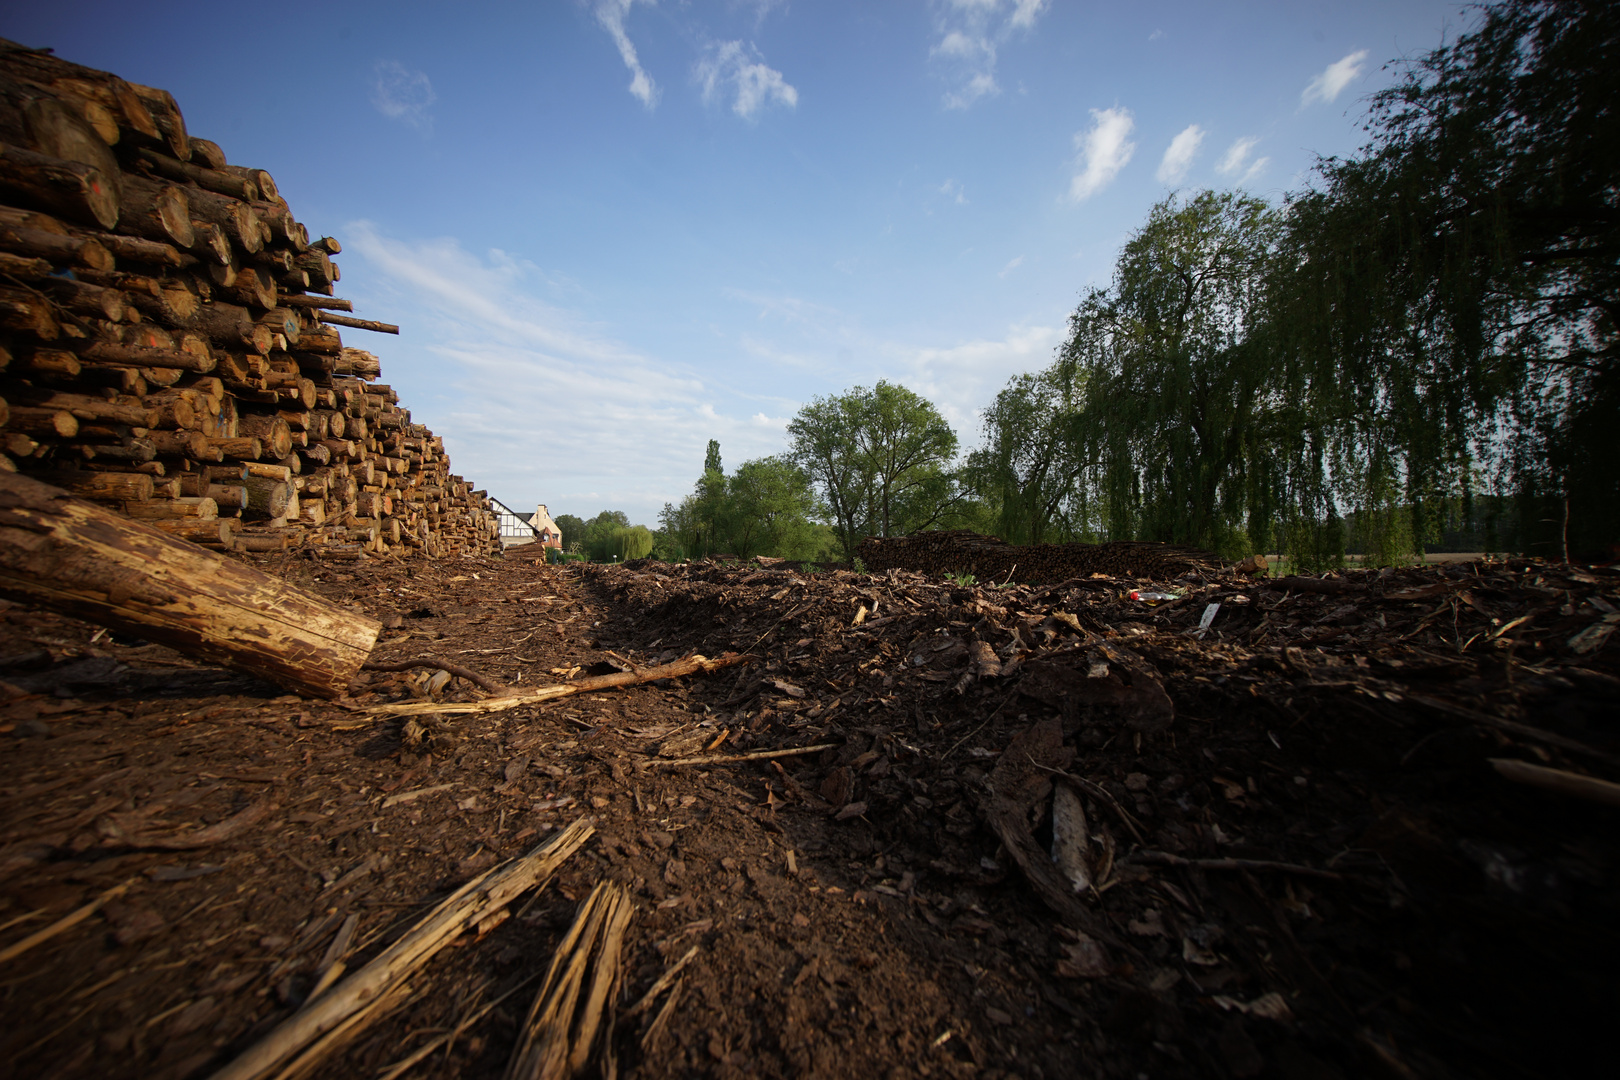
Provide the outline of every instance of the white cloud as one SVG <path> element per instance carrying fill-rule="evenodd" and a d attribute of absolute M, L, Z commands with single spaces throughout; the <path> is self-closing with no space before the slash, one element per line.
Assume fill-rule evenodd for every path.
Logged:
<path fill-rule="evenodd" d="M 430 80 L 424 72 L 409 69 L 396 61 L 379 61 L 374 65 L 371 99 L 374 106 L 384 115 L 421 129 L 431 129 L 431 119 L 427 110 L 437 101 Z"/>
<path fill-rule="evenodd" d="M 639 0 L 595 0 L 595 14 L 598 22 L 611 36 L 626 67 L 632 75 L 628 90 L 650 110 L 655 107 L 659 90 L 641 64 L 636 50 L 625 29 L 625 22 L 632 7 Z M 640 0 L 645 3 L 652 4 L 657 0 Z"/>
<path fill-rule="evenodd" d="M 940 193 L 951 199 L 955 204 L 964 205 L 968 203 L 963 186 L 954 179 L 947 179 L 939 189 Z"/>
<path fill-rule="evenodd" d="M 1173 186 L 1180 183 L 1185 178 L 1192 161 L 1197 154 L 1206 133 L 1198 124 L 1192 124 L 1177 134 L 1166 149 L 1156 174 L 1157 179 L 1162 183 Z"/>
<path fill-rule="evenodd" d="M 1238 177 L 1237 183 L 1245 183 L 1261 174 L 1269 164 L 1269 157 L 1263 157 L 1250 161 L 1250 156 L 1260 140 L 1256 137 L 1243 137 L 1236 140 L 1229 148 L 1216 168 L 1223 175 Z"/>
<path fill-rule="evenodd" d="M 1301 109 L 1316 102 L 1331 103 L 1353 81 L 1363 72 L 1368 54 L 1368 50 L 1360 50 L 1346 56 L 1330 65 L 1311 80 L 1301 95 Z"/>
<path fill-rule="evenodd" d="M 704 102 L 710 102 L 725 94 L 732 94 L 732 111 L 746 119 L 752 119 L 761 107 L 773 101 L 789 108 L 796 107 L 798 96 L 796 89 L 785 81 L 781 72 L 769 67 L 751 43 L 746 46 L 739 40 L 714 44 L 695 67 L 695 76 L 701 85 Z"/>
<path fill-rule="evenodd" d="M 959 434 L 964 450 L 977 444 L 980 433 L 979 412 L 1013 375 L 1046 367 L 1064 336 L 1061 326 L 1009 326 L 1002 338 L 977 338 L 947 347 L 893 347 L 899 380 L 934 403 Z"/>
<path fill-rule="evenodd" d="M 1004 278 L 1023 263 L 1025 258 L 1022 254 L 1010 260 L 998 273 L 998 277 Z"/>
<path fill-rule="evenodd" d="M 1000 89 L 990 72 L 982 72 L 973 76 L 958 90 L 947 92 L 944 98 L 946 106 L 953 109 L 965 109 L 981 98 L 999 93 Z"/>
<path fill-rule="evenodd" d="M 999 49 L 1015 32 L 1030 30 L 1049 4 L 1049 0 L 936 0 L 935 33 L 939 36 L 930 50 L 930 56 L 948 69 L 950 85 L 943 97 L 945 107 L 953 109 L 966 109 L 979 100 L 1001 92 L 995 77 Z"/>
<path fill-rule="evenodd" d="M 1093 120 L 1091 128 L 1074 136 L 1077 152 L 1077 170 L 1071 183 L 1070 196 L 1074 201 L 1082 201 L 1107 186 L 1131 159 L 1136 145 L 1128 140 L 1135 123 L 1129 110 L 1117 107 L 1105 110 L 1090 109 Z"/>

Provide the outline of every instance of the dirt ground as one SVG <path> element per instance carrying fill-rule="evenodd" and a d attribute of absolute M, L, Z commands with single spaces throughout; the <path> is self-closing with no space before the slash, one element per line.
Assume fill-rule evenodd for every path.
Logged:
<path fill-rule="evenodd" d="M 520 689 L 676 659 L 737 651 L 758 659 L 712 673 L 478 715 L 405 720 L 365 710 L 389 702 L 475 700 L 485 691 L 434 672 L 363 673 L 350 702 L 318 702 L 74 621 L 11 606 L 0 614 L 0 952 L 117 886 L 128 886 L 81 922 L 0 963 L 0 1059 L 10 1077 L 206 1077 L 292 1014 L 334 962 L 356 970 L 464 881 L 587 815 L 597 835 L 500 926 L 461 937 L 414 979 L 411 999 L 323 1062 L 319 1077 L 498 1077 L 536 985 L 583 897 L 604 877 L 625 883 L 634 901 L 613 1043 L 622 1076 L 1012 1077 L 1503 1077 L 1579 1075 L 1620 1005 L 1620 809 L 1506 780 L 1489 761 L 1509 759 L 1620 781 L 1619 573 L 1521 562 L 1350 572 L 1310 591 L 1233 578 L 1156 583 L 1091 578 L 1045 587 L 707 564 L 549 567 L 518 557 L 337 565 L 277 555 L 259 566 L 386 621 L 376 661 L 437 657 Z M 695 945 L 667 1008 L 627 1009 Z M 821 745 L 827 750 L 731 763 L 691 759 Z M 1132 589 L 1183 594 L 1156 604 L 1128 596 Z"/>

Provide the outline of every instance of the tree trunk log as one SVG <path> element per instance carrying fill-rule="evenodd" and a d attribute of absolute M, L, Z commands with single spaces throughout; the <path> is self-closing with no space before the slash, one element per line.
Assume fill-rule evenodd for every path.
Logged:
<path fill-rule="evenodd" d="M 216 556 L 158 530 L 120 517 L 35 480 L 13 474 L 0 474 L 0 594 L 170 645 L 186 655 L 244 670 L 296 691 L 328 698 L 342 696 L 373 647 L 381 625 L 365 616 L 334 611 L 331 604 L 239 563 Z"/>
<path fill-rule="evenodd" d="M 94 240 L 76 236 L 58 234 L 34 228 L 7 226 L 0 224 L 0 249 L 19 254 L 49 260 L 54 263 L 97 270 L 110 270 L 114 264 L 113 255 L 105 247 Z"/>
<path fill-rule="evenodd" d="M 79 433 L 78 419 L 65 410 L 45 407 L 12 406 L 7 426 L 9 430 L 47 438 L 71 439 Z"/>
<path fill-rule="evenodd" d="M 191 220 L 190 205 L 185 189 L 177 185 L 158 183 L 137 175 L 126 174 L 122 179 L 122 196 L 119 221 L 120 230 L 150 240 L 173 244 L 183 249 L 190 249 L 195 241 Z"/>
<path fill-rule="evenodd" d="M 111 180 L 94 167 L 32 152 L 16 146 L 0 144 L 0 186 L 63 217 L 111 230 L 119 221 L 119 200 Z"/>
<path fill-rule="evenodd" d="M 264 240 L 260 219 L 250 206 L 234 198 L 198 188 L 188 192 L 193 217 L 220 226 L 235 244 L 248 254 L 255 254 L 264 248 Z"/>
<path fill-rule="evenodd" d="M 342 299 L 318 296 L 295 295 L 280 298 L 280 304 L 298 307 L 333 310 L 347 312 L 353 312 L 352 302 Z"/>
<path fill-rule="evenodd" d="M 253 518 L 274 520 L 286 516 L 293 492 L 293 486 L 287 481 L 249 475 L 243 482 L 242 486 L 246 493 L 246 505 L 244 513 Z"/>

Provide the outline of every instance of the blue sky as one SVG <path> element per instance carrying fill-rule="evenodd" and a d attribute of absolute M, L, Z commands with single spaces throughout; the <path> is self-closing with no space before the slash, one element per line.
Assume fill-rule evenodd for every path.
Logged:
<path fill-rule="evenodd" d="M 660 506 L 689 492 L 710 438 L 719 438 L 727 467 L 785 449 L 785 423 L 809 399 L 889 378 L 932 399 L 970 447 L 978 440 L 977 412 L 1013 374 L 1048 364 L 1083 288 L 1107 282 L 1119 245 L 1169 191 L 1240 187 L 1273 200 L 1304 185 L 1317 155 L 1345 155 L 1361 144 L 1365 97 L 1393 79 L 1385 63 L 1430 50 L 1471 21 L 1459 4 L 1417 0 L 1326 3 L 1073 3 L 1062 0 L 686 0 L 238 5 L 57 0 L 0 15 L 0 35 L 173 92 L 193 134 L 219 142 L 231 162 L 270 170 L 301 222 L 343 242 L 341 295 L 363 316 L 401 324 L 401 338 L 345 331 L 345 344 L 372 350 L 415 418 L 445 437 L 455 469 L 509 504 L 588 516 L 611 507 L 653 526 Z"/>

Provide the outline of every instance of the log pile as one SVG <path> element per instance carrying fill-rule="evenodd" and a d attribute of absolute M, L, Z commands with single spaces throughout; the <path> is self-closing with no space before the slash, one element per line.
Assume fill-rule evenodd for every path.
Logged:
<path fill-rule="evenodd" d="M 1187 573 L 1206 573 L 1221 568 L 1220 558 L 1202 550 L 1157 543 L 1117 542 L 1095 545 L 1082 543 L 1017 545 L 966 530 L 939 530 L 902 538 L 867 537 L 857 548 L 857 557 L 870 572 L 900 569 L 937 575 L 966 574 L 982 581 L 1034 583 L 1048 583 L 1100 574 L 1116 577 L 1168 580 Z"/>
<path fill-rule="evenodd" d="M 486 495 L 450 472 L 442 441 L 401 407 L 373 354 L 344 346 L 337 327 L 397 333 L 397 326 L 351 317 L 352 304 L 333 295 L 340 244 L 329 237 L 312 241 L 266 171 L 229 164 L 217 144 L 190 136 L 172 96 L 0 39 L 0 470 L 26 473 L 176 535 L 217 550 L 277 551 L 300 546 L 327 557 L 356 559 L 402 547 L 435 556 L 495 551 L 499 536 Z"/>

